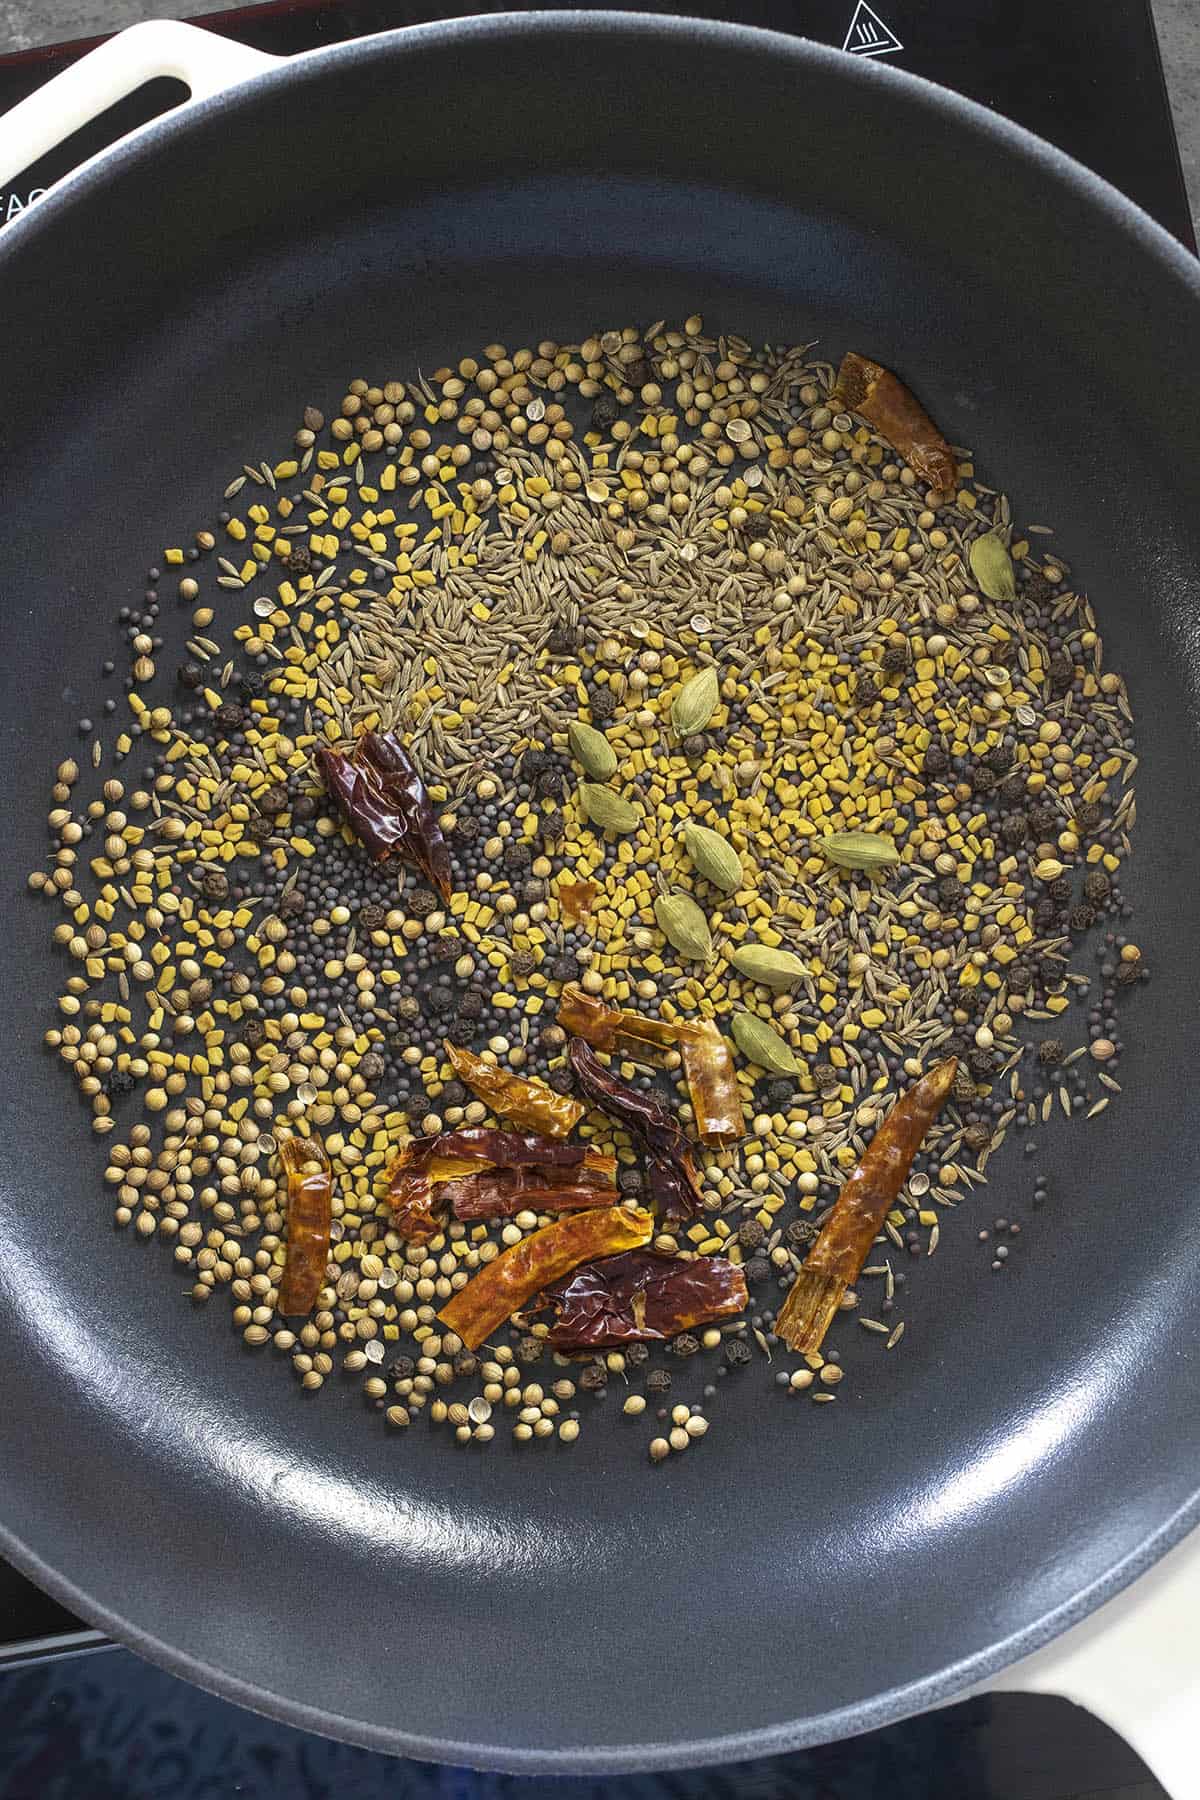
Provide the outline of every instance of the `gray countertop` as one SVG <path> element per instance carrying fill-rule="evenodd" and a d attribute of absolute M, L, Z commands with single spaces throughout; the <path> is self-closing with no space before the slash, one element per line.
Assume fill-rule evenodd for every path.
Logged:
<path fill-rule="evenodd" d="M 221 0 L 52 0 L 0 0 L 0 53 L 45 42 L 111 31 L 145 18 L 188 17 L 216 9 Z M 1200 236 L 1200 0 L 1152 0 L 1193 214 Z"/>

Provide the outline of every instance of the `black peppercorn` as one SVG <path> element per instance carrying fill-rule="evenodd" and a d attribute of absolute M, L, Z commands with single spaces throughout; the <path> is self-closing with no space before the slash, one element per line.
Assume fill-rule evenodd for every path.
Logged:
<path fill-rule="evenodd" d="M 972 770 L 970 776 L 970 783 L 974 793 L 980 796 L 986 796 L 993 792 L 997 785 L 997 777 L 994 771 L 985 763 L 977 764 Z"/>
<path fill-rule="evenodd" d="M 624 364 L 620 371 L 623 382 L 629 387 L 636 391 L 647 385 L 652 379 L 653 371 L 649 360 L 643 356 Z"/>
<path fill-rule="evenodd" d="M 690 1333 L 681 1333 L 671 1341 L 670 1349 L 673 1354 L 681 1358 L 687 1358 L 697 1353 L 700 1348 L 699 1340 Z"/>
<path fill-rule="evenodd" d="M 232 731 L 238 729 L 243 725 L 245 718 L 244 708 L 234 702 L 225 702 L 216 709 L 215 718 L 218 724 Z"/>
<path fill-rule="evenodd" d="M 1026 816 L 1019 812 L 1005 813 L 1001 821 L 1000 833 L 1005 845 L 1015 849 L 1025 842 L 1029 834 L 1029 823 Z"/>
<path fill-rule="evenodd" d="M 536 960 L 531 952 L 524 950 L 515 950 L 510 954 L 509 965 L 512 976 L 516 979 L 526 979 L 534 970 L 536 966 Z"/>
<path fill-rule="evenodd" d="M 1068 924 L 1070 931 L 1078 933 L 1085 932 L 1094 924 L 1096 915 L 1093 909 L 1085 903 L 1081 903 L 1072 908 L 1068 918 Z"/>
<path fill-rule="evenodd" d="M 618 418 L 621 409 L 615 396 L 607 391 L 597 396 L 592 406 L 590 422 L 592 431 L 602 432 L 608 429 Z"/>
<path fill-rule="evenodd" d="M 640 1196 L 644 1190 L 644 1178 L 639 1168 L 629 1167 L 620 1171 L 617 1183 L 620 1193 L 633 1197 Z"/>
<path fill-rule="evenodd" d="M 455 1375 L 461 1377 L 471 1377 L 476 1374 L 479 1366 L 477 1357 L 473 1353 L 464 1350 L 459 1352 L 454 1358 L 453 1365 Z"/>
<path fill-rule="evenodd" d="M 966 889 L 963 883 L 953 876 L 947 876 L 938 881 L 937 888 L 939 904 L 943 912 L 953 912 L 961 905 L 966 896 Z"/>
<path fill-rule="evenodd" d="M 977 1098 L 975 1081 L 965 1069 L 960 1068 L 956 1074 L 952 1088 L 952 1097 L 956 1105 L 960 1107 L 967 1107 L 973 1104 Z"/>
<path fill-rule="evenodd" d="M 578 636 L 574 628 L 564 624 L 559 624 L 552 627 L 546 639 L 546 649 L 550 654 L 558 656 L 567 656 L 574 653 L 578 645 Z"/>
<path fill-rule="evenodd" d="M 415 1021 L 420 1015 L 420 1004 L 413 996 L 403 996 L 393 1003 L 393 1010 L 397 1017 L 407 1022 Z"/>
<path fill-rule="evenodd" d="M 1039 841 L 1051 838 L 1059 829 L 1060 817 L 1054 807 L 1043 804 L 1031 807 L 1028 816 L 1030 828 Z"/>
<path fill-rule="evenodd" d="M 385 1066 L 384 1058 L 377 1052 L 372 1051 L 363 1055 L 358 1063 L 357 1072 L 364 1080 L 370 1084 L 378 1081 L 383 1075 L 385 1071 Z"/>
<path fill-rule="evenodd" d="M 248 821 L 243 828 L 246 837 L 260 844 L 267 842 L 274 834 L 274 827 L 270 819 L 259 816 Z"/>
<path fill-rule="evenodd" d="M 968 1067 L 977 1080 L 985 1080 L 992 1074 L 995 1064 L 994 1051 L 975 1047 L 969 1052 L 966 1060 Z"/>
<path fill-rule="evenodd" d="M 476 1021 L 481 1018 L 484 1008 L 484 1001 L 482 995 L 475 989 L 468 989 L 460 995 L 458 1002 L 458 1012 L 461 1019 L 469 1021 Z"/>
<path fill-rule="evenodd" d="M 785 1230 L 784 1235 L 786 1242 L 795 1248 L 800 1248 L 811 1244 L 818 1234 L 818 1228 L 813 1221 L 806 1219 L 798 1219 L 789 1224 Z"/>
<path fill-rule="evenodd" d="M 561 983 L 569 983 L 575 980 L 579 972 L 578 966 L 573 958 L 568 955 L 562 955 L 556 957 L 551 961 L 548 972 L 551 979 Z"/>
<path fill-rule="evenodd" d="M 285 560 L 285 566 L 290 574 L 303 574 L 310 570 L 312 563 L 312 555 L 308 546 L 302 543 L 297 543 L 291 549 Z"/>
<path fill-rule="evenodd" d="M 528 866 L 533 861 L 533 846 L 529 840 L 522 836 L 509 839 L 504 850 L 504 861 L 510 867 L 520 869 Z"/>
<path fill-rule="evenodd" d="M 1047 892 L 1050 898 L 1060 904 L 1064 904 L 1072 899 L 1073 891 L 1073 884 L 1070 878 L 1064 875 L 1051 882 L 1048 886 Z"/>
<path fill-rule="evenodd" d="M 266 683 L 263 675 L 258 669 L 249 669 L 242 672 L 238 679 L 238 689 L 243 699 L 248 701 L 261 695 L 265 689 Z"/>
<path fill-rule="evenodd" d="M 359 912 L 359 923 L 364 930 L 373 931 L 383 928 L 386 924 L 387 910 L 381 905 L 371 903 L 362 907 Z"/>
<path fill-rule="evenodd" d="M 684 755 L 688 760 L 695 761 L 703 757 L 707 749 L 707 740 L 702 734 L 690 734 L 682 740 L 680 747 Z"/>
<path fill-rule="evenodd" d="M 1025 776 L 1016 772 L 1006 776 L 1002 781 L 998 790 L 998 796 L 1002 803 L 1010 807 L 1017 807 L 1025 800 L 1027 787 Z"/>
<path fill-rule="evenodd" d="M 299 823 L 309 821 L 316 816 L 318 809 L 317 801 L 313 796 L 306 794 L 301 794 L 294 801 L 291 808 L 293 821 Z"/>
<path fill-rule="evenodd" d="M 428 945 L 431 962 L 441 965 L 456 961 L 463 949 L 463 941 L 456 936 L 439 936 Z"/>
<path fill-rule="evenodd" d="M 766 1257 L 756 1255 L 745 1265 L 744 1270 L 747 1281 L 752 1284 L 756 1285 L 768 1279 L 772 1272 L 771 1265 Z"/>
<path fill-rule="evenodd" d="M 768 1082 L 766 1090 L 766 1098 L 773 1108 L 782 1109 L 791 1105 L 795 1097 L 795 1090 L 793 1082 L 781 1078 Z"/>
<path fill-rule="evenodd" d="M 284 918 L 294 917 L 302 913 L 305 907 L 304 895 L 296 888 L 291 888 L 281 895 L 277 908 L 279 915 Z"/>
<path fill-rule="evenodd" d="M 1033 910 L 1033 922 L 1036 930 L 1044 934 L 1056 933 L 1060 923 L 1060 912 L 1056 903 L 1047 897 L 1038 901 Z"/>
<path fill-rule="evenodd" d="M 889 638 L 884 647 L 880 661 L 882 669 L 888 674 L 899 674 L 907 668 L 909 660 L 909 650 L 907 642 L 903 637 L 897 635 Z"/>
<path fill-rule="evenodd" d="M 427 888 L 418 887 L 408 896 L 407 909 L 414 918 L 423 919 L 439 909 L 440 903 L 436 894 Z"/>
<path fill-rule="evenodd" d="M 1077 830 L 1085 834 L 1089 834 L 1097 830 L 1101 823 L 1103 815 L 1102 808 L 1096 801 L 1082 802 L 1076 809 L 1075 816 L 1075 822 Z"/>
<path fill-rule="evenodd" d="M 1083 896 L 1093 906 L 1099 908 L 1108 902 L 1111 892 L 1111 882 L 1109 876 L 1101 869 L 1089 869 L 1083 881 Z"/>
<path fill-rule="evenodd" d="M 538 796 L 543 799 L 555 799 L 561 795 L 563 784 L 563 775 L 560 768 L 552 764 L 540 773 L 535 784 Z"/>
<path fill-rule="evenodd" d="M 1140 978 L 1143 966 L 1140 958 L 1133 960 L 1122 960 L 1118 963 L 1115 979 L 1118 986 L 1128 986 L 1137 982 Z"/>
<path fill-rule="evenodd" d="M 813 1069 L 813 1076 L 819 1090 L 824 1090 L 840 1085 L 841 1078 L 838 1069 L 830 1063 L 817 1063 Z"/>
<path fill-rule="evenodd" d="M 649 1354 L 649 1349 L 646 1343 L 635 1341 L 624 1346 L 623 1352 L 627 1366 L 640 1366 L 647 1361 Z"/>
<path fill-rule="evenodd" d="M 745 1249 L 754 1250 L 765 1241 L 766 1235 L 765 1229 L 757 1219 L 747 1219 L 739 1227 L 737 1237 L 739 1245 Z"/>
<path fill-rule="evenodd" d="M 1072 687 L 1074 679 L 1074 664 L 1068 656 L 1052 656 L 1048 665 L 1047 674 L 1051 696 L 1061 697 Z"/>
<path fill-rule="evenodd" d="M 263 815 L 276 815 L 288 809 L 289 799 L 286 787 L 281 784 L 271 784 L 256 796 L 256 804 Z"/>
<path fill-rule="evenodd" d="M 562 1068 L 551 1072 L 548 1078 L 548 1085 L 556 1092 L 563 1095 L 571 1095 L 574 1091 L 574 1078 L 569 1068 Z"/>
<path fill-rule="evenodd" d="M 589 705 L 593 721 L 609 720 L 616 711 L 616 699 L 609 688 L 597 686 L 592 689 L 589 696 Z"/>
<path fill-rule="evenodd" d="M 873 673 L 861 671 L 856 675 L 855 690 L 855 701 L 857 705 L 862 706 L 870 705 L 879 698 L 880 689 L 878 681 Z"/>
<path fill-rule="evenodd" d="M 132 1092 L 136 1085 L 135 1077 L 127 1071 L 119 1070 L 112 1072 L 107 1081 L 105 1091 L 112 1098 L 120 1098 Z"/>
<path fill-rule="evenodd" d="M 1023 597 L 1033 607 L 1044 607 L 1054 598 L 1055 588 L 1039 570 L 1030 567 L 1023 584 Z"/>
<path fill-rule="evenodd" d="M 1012 766 L 1014 758 L 1012 750 L 1006 745 L 1002 743 L 993 747 L 986 753 L 984 760 L 987 766 L 998 776 L 1003 776 L 1007 775 Z"/>
<path fill-rule="evenodd" d="M 410 1357 L 403 1354 L 393 1359 L 389 1367 L 389 1373 L 392 1379 L 398 1381 L 411 1379 L 415 1371 L 415 1361 Z"/>
<path fill-rule="evenodd" d="M 522 1364 L 527 1366 L 536 1363 L 543 1354 L 544 1345 L 541 1339 L 533 1335 L 524 1336 L 518 1341 L 515 1352 L 516 1359 Z"/>
<path fill-rule="evenodd" d="M 964 1147 L 973 1153 L 979 1153 L 986 1149 L 991 1143 L 991 1133 L 988 1127 L 982 1124 L 974 1124 L 969 1126 L 964 1130 L 962 1140 Z"/>
<path fill-rule="evenodd" d="M 1061 1063 L 1065 1054 L 1065 1047 L 1061 1040 L 1053 1039 L 1045 1039 L 1039 1043 L 1037 1053 L 1039 1063 L 1043 1066 L 1050 1067 L 1056 1066 Z"/>
<path fill-rule="evenodd" d="M 923 770 L 927 775 L 940 776 L 946 772 L 949 767 L 950 760 L 944 748 L 936 743 L 931 743 L 926 749 L 923 759 Z"/>
<path fill-rule="evenodd" d="M 265 1025 L 262 1021 L 255 1019 L 250 1019 L 245 1024 L 242 1031 L 242 1040 L 249 1049 L 253 1050 L 257 1048 L 265 1041 L 267 1034 Z"/>
<path fill-rule="evenodd" d="M 744 1367 L 753 1360 L 753 1351 L 749 1342 L 743 1337 L 734 1336 L 726 1340 L 723 1347 L 723 1355 L 726 1366 L 731 1368 Z"/>
<path fill-rule="evenodd" d="M 584 1392 L 594 1392 L 607 1386 L 608 1372 L 604 1364 L 600 1362 L 590 1362 L 580 1372 L 577 1378 L 577 1387 Z"/>
<path fill-rule="evenodd" d="M 772 527 L 770 519 L 767 515 L 760 513 L 752 513 L 747 516 L 743 526 L 744 535 L 751 541 L 759 541 L 767 539 L 771 534 Z"/>
<path fill-rule="evenodd" d="M 206 898 L 219 900 L 227 896 L 229 889 L 228 880 L 224 873 L 218 870 L 209 870 L 204 875 L 201 881 L 201 890 Z"/>
<path fill-rule="evenodd" d="M 655 1368 L 649 1372 L 646 1378 L 645 1389 L 647 1395 L 663 1395 L 669 1392 L 672 1385 L 672 1374 L 664 1368 Z"/>
<path fill-rule="evenodd" d="M 177 679 L 180 685 L 185 688 L 194 690 L 199 688 L 204 682 L 204 672 L 200 665 L 193 662 L 185 662 L 177 669 Z"/>
<path fill-rule="evenodd" d="M 1034 980 L 1034 971 L 1031 965 L 1021 960 L 1017 960 L 1008 965 L 1006 977 L 1009 993 L 1025 993 L 1032 987 Z"/>

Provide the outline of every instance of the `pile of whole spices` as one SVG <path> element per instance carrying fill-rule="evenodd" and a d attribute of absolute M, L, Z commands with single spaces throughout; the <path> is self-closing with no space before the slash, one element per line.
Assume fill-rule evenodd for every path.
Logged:
<path fill-rule="evenodd" d="M 844 1183 L 902 1090 L 956 1058 L 949 1102 L 928 1130 L 865 1266 L 822 1302 L 895 1349 L 905 1331 L 906 1261 L 934 1254 L 942 1225 L 1010 1133 L 1102 1111 L 1120 1091 L 1118 1006 L 1146 976 L 1120 880 L 1135 820 L 1132 712 L 1066 562 L 954 453 L 896 377 L 855 355 L 836 372 L 801 348 L 756 350 L 693 319 L 512 351 L 497 344 L 418 380 L 351 381 L 328 419 L 310 405 L 289 452 L 236 474 L 216 518 L 150 568 L 145 601 L 118 616 L 130 659 L 125 699 L 95 709 L 114 724 L 56 771 L 47 862 L 28 886 L 63 909 L 52 935 L 69 968 L 46 1042 L 73 1071 L 107 1153 L 117 1224 L 166 1243 L 197 1304 L 226 1289 L 244 1342 L 285 1353 L 306 1390 L 350 1374 L 392 1427 L 426 1416 L 462 1443 L 575 1437 L 614 1384 L 630 1419 L 648 1413 L 655 1462 L 703 1437 L 712 1400 L 753 1378 L 828 1404 L 845 1372 L 839 1349 L 792 1358 L 775 1320 Z M 716 1259 L 708 1280 L 688 1276 L 685 1259 Z M 474 1341 L 509 1297 L 509 1324 Z M 603 1258 L 569 1272 L 580 1245 Z"/>

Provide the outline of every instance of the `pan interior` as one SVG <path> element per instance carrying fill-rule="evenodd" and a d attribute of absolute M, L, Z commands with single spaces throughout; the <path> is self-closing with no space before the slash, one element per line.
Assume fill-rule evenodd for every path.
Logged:
<path fill-rule="evenodd" d="M 1185 1098 L 1198 1047 L 1196 724 L 1200 537 L 1194 500 L 1197 296 L 1160 238 L 959 103 L 805 46 L 719 28 L 580 21 L 434 30 L 343 50 L 173 127 L 29 220 L 0 251 L 7 398 L 0 424 L 0 676 L 8 848 L 6 1059 L 0 1090 L 0 1338 L 10 1373 L 0 1507 L 16 1558 L 76 1606 L 183 1673 L 298 1722 L 416 1755 L 547 1770 L 710 1761 L 854 1731 L 951 1692 L 1081 1607 L 1194 1500 L 1188 1431 L 1200 1394 L 1193 1267 L 1200 1123 Z M 287 1371 L 244 1355 L 219 1303 L 195 1318 L 165 1251 L 114 1237 L 98 1147 L 39 1039 L 52 1018 L 59 973 L 46 953 L 47 914 L 24 898 L 24 873 L 42 859 L 50 771 L 100 697 L 99 664 L 160 550 L 209 517 L 240 464 L 283 452 L 305 402 L 333 410 L 347 380 L 427 370 L 497 340 L 512 345 L 693 312 L 757 342 L 819 342 L 831 360 L 853 346 L 900 370 L 1019 518 L 1053 524 L 1132 691 L 1142 758 L 1137 852 L 1126 883 L 1155 984 L 1126 1004 L 1122 1103 L 1038 1143 L 1053 1201 L 1029 1229 L 1019 1271 L 997 1281 L 973 1240 L 980 1224 L 1028 1203 L 1031 1164 L 1002 1155 L 988 1193 L 945 1222 L 935 1278 L 922 1281 L 895 1356 L 850 1343 L 837 1407 L 779 1403 L 760 1374 L 726 1385 L 702 1448 L 653 1471 L 615 1411 L 536 1468 L 504 1448 L 456 1457 L 422 1431 L 395 1442 L 335 1391 L 301 1400 Z M 168 667 L 183 634 L 165 606 Z"/>

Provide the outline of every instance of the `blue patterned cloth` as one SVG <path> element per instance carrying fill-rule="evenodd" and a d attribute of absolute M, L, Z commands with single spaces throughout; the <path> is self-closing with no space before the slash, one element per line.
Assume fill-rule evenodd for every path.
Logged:
<path fill-rule="evenodd" d="M 398 1760 L 325 1740 L 258 1717 L 205 1694 L 121 1650 L 8 1672 L 0 1677 L 0 1800 L 1029 1800 L 1030 1787 L 994 1784 L 994 1701 L 978 1700 L 836 1745 L 717 1769 L 613 1779 L 560 1779 L 501 1776 Z M 1111 1739 L 1118 1762 L 1126 1747 Z M 999 1730 L 1011 1734 L 1011 1715 Z M 1030 1701 L 1034 1709 L 1058 1703 Z"/>

